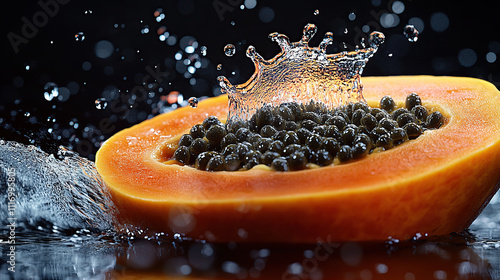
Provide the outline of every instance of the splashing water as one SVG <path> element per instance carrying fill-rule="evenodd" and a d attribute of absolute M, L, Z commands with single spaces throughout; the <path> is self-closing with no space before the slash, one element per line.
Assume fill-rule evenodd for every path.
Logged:
<path fill-rule="evenodd" d="M 270 60 L 265 60 L 258 54 L 253 46 L 248 46 L 247 55 L 254 62 L 255 72 L 247 82 L 234 86 L 223 76 L 217 77 L 223 92 L 229 95 L 229 109 L 228 120 L 233 121 L 239 119 L 247 121 L 256 110 L 266 105 L 271 105 L 275 106 L 287 102 L 308 103 L 312 100 L 324 103 L 327 107 L 332 108 L 352 102 L 364 101 L 360 76 L 369 58 L 373 56 L 380 44 L 384 42 L 385 37 L 383 33 L 377 32 L 371 32 L 369 39 L 370 47 L 350 52 L 345 51 L 337 54 L 326 54 L 326 49 L 333 41 L 333 33 L 327 32 L 318 47 L 309 47 L 308 43 L 318 30 L 314 24 L 308 24 L 304 27 L 302 39 L 297 42 L 291 42 L 287 36 L 276 32 L 269 35 L 270 39 L 278 43 L 281 48 L 281 52 Z"/>
<path fill-rule="evenodd" d="M 0 140 L 0 192 L 13 198 L 9 204 L 3 204 L 0 210 L 0 219 L 4 221 L 15 216 L 17 225 L 21 228 L 38 228 L 50 226 L 63 230 L 90 228 L 102 231 L 112 229 L 115 222 L 114 215 L 114 206 L 107 192 L 107 188 L 96 170 L 93 162 L 80 157 L 75 153 L 60 147 L 56 156 L 48 154 L 33 146 L 26 146 L 19 143 Z M 0 235 L 4 234 L 4 228 L 0 233 Z"/>
<path fill-rule="evenodd" d="M 406 25 L 403 30 L 403 33 L 406 38 L 411 42 L 416 42 L 418 39 L 419 32 L 418 31 L 413 25 Z"/>

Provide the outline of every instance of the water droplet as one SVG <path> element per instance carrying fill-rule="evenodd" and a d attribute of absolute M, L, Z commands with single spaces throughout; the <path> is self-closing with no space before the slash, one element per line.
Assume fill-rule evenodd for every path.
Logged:
<path fill-rule="evenodd" d="M 411 42 L 416 42 L 418 39 L 419 32 L 418 31 L 414 26 L 415 25 L 406 25 L 403 30 L 403 33 L 406 38 Z"/>
<path fill-rule="evenodd" d="M 372 48 L 378 48 L 379 45 L 385 42 L 385 36 L 384 34 L 380 32 L 375 31 L 371 33 L 370 34 L 369 39 L 369 43 Z"/>
<path fill-rule="evenodd" d="M 105 98 L 99 98 L 95 100 L 95 105 L 96 109 L 100 109 L 98 110 L 105 109 L 107 106 L 107 102 Z"/>
<path fill-rule="evenodd" d="M 314 12 L 315 17 L 317 15 L 319 15 L 319 11 L 320 13 L 319 9 L 316 9 Z"/>
<path fill-rule="evenodd" d="M 85 36 L 83 32 L 78 32 L 74 35 L 75 37 L 75 41 L 83 41 L 85 40 Z"/>
<path fill-rule="evenodd" d="M 233 21 L 230 22 L 231 26 L 235 26 L 235 22 Z"/>
<path fill-rule="evenodd" d="M 189 105 L 193 108 L 196 108 L 198 105 L 198 99 L 195 97 L 190 97 L 188 100 Z"/>
<path fill-rule="evenodd" d="M 348 33 L 348 29 L 347 26 L 344 30 L 344 34 L 347 34 Z"/>
<path fill-rule="evenodd" d="M 48 82 L 44 87 L 45 92 L 44 93 L 44 97 L 47 101 L 51 101 L 51 100 L 59 95 L 59 90 L 58 85 L 52 82 Z"/>
<path fill-rule="evenodd" d="M 205 46 L 201 46 L 200 49 L 201 54 L 204 56 L 206 56 L 207 52 L 207 47 Z"/>
<path fill-rule="evenodd" d="M 154 13 L 154 15 L 156 19 L 157 23 L 158 22 L 162 21 L 165 17 L 165 16 L 164 12 L 162 8 L 157 8 Z"/>
<path fill-rule="evenodd" d="M 230 57 L 234 55 L 235 53 L 235 46 L 232 44 L 227 44 L 224 48 L 224 52 L 226 56 Z"/>
<path fill-rule="evenodd" d="M 149 33 L 149 27 L 150 26 L 146 25 L 141 29 L 141 34 L 145 34 Z"/>
<path fill-rule="evenodd" d="M 349 20 L 354 21 L 356 18 L 356 14 L 354 12 L 350 12 L 352 13 L 349 13 L 348 18 Z"/>
<path fill-rule="evenodd" d="M 222 64 L 218 64 L 217 67 L 218 72 L 219 71 L 222 70 Z"/>

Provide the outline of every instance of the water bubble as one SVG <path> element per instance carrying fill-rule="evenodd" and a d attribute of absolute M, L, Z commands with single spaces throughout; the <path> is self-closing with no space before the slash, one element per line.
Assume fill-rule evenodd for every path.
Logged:
<path fill-rule="evenodd" d="M 416 42 L 418 39 L 419 31 L 412 25 L 409 24 L 404 27 L 403 32 L 404 36 L 411 42 Z"/>
<path fill-rule="evenodd" d="M 95 100 L 95 105 L 96 109 L 100 109 L 98 110 L 105 109 L 107 107 L 107 103 L 106 99 L 102 98 L 99 98 Z"/>
<path fill-rule="evenodd" d="M 317 15 L 319 15 L 319 11 L 320 13 L 319 9 L 316 9 L 314 12 L 315 17 Z"/>
<path fill-rule="evenodd" d="M 488 52 L 486 55 L 486 60 L 490 63 L 494 63 L 496 61 L 497 57 L 495 53 L 493 52 Z"/>
<path fill-rule="evenodd" d="M 255 0 L 245 0 L 244 2 L 244 6 L 248 9 L 252 9 L 256 7 L 257 3 L 257 1 Z"/>
<path fill-rule="evenodd" d="M 349 13 L 348 18 L 349 20 L 354 21 L 356 18 L 356 14 L 354 12 L 350 12 L 352 13 Z"/>
<path fill-rule="evenodd" d="M 465 67 L 470 67 L 474 65 L 476 63 L 477 59 L 477 55 L 475 51 L 469 48 L 467 48 L 459 51 L 458 56 L 458 60 L 461 65 Z"/>
<path fill-rule="evenodd" d="M 217 67 L 218 72 L 219 71 L 222 70 L 222 64 L 218 64 Z"/>
<path fill-rule="evenodd" d="M 190 97 L 188 100 L 189 105 L 193 108 L 196 108 L 198 105 L 198 99 L 195 97 Z"/>
<path fill-rule="evenodd" d="M 224 48 L 224 52 L 226 56 L 230 57 L 234 55 L 236 50 L 235 51 L 235 46 L 232 44 L 227 44 Z"/>
<path fill-rule="evenodd" d="M 448 28 L 450 23 L 449 19 L 447 15 L 441 12 L 436 12 L 431 15 L 430 20 L 430 24 L 432 29 L 437 32 L 443 32 Z"/>
<path fill-rule="evenodd" d="M 205 46 L 201 46 L 200 49 L 201 54 L 204 56 L 206 56 L 207 52 L 207 47 Z"/>
<path fill-rule="evenodd" d="M 259 14 L 258 15 L 260 20 L 265 23 L 269 23 L 269 22 L 273 21 L 274 17 L 275 17 L 275 13 L 273 9 L 269 7 L 263 7 L 259 10 Z"/>
<path fill-rule="evenodd" d="M 154 13 L 154 15 L 156 19 L 157 23 L 158 22 L 162 21 L 165 17 L 165 15 L 162 8 L 157 8 Z"/>
<path fill-rule="evenodd" d="M 394 1 L 392 4 L 392 9 L 395 14 L 401 14 L 405 10 L 405 6 L 403 2 L 399 1 Z"/>
<path fill-rule="evenodd" d="M 78 32 L 74 35 L 75 37 L 75 41 L 83 41 L 85 40 L 85 36 L 83 32 Z"/>
<path fill-rule="evenodd" d="M 58 85 L 52 82 L 48 82 L 44 87 L 45 92 L 44 93 L 44 97 L 47 101 L 51 101 L 51 100 L 59 95 L 59 90 Z"/>
<path fill-rule="evenodd" d="M 141 29 L 141 34 L 145 34 L 149 33 L 149 27 L 150 26 L 146 25 Z"/>
<path fill-rule="evenodd" d="M 102 41 L 97 42 L 94 49 L 96 56 L 100 58 L 108 58 L 113 52 L 114 48 L 113 44 L 109 41 L 105 40 L 100 40 Z"/>

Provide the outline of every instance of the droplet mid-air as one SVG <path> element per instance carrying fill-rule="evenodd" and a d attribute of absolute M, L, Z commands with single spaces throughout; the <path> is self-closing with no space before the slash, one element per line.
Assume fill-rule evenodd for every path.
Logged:
<path fill-rule="evenodd" d="M 201 54 L 204 56 L 208 55 L 207 54 L 207 47 L 205 46 L 201 46 L 200 49 Z"/>
<path fill-rule="evenodd" d="M 416 42 L 418 39 L 419 32 L 418 31 L 414 26 L 415 25 L 406 25 L 403 30 L 403 33 L 406 38 L 411 42 Z"/>
<path fill-rule="evenodd" d="M 190 97 L 188 100 L 188 102 L 190 106 L 190 107 L 195 108 L 198 106 L 198 102 L 199 102 L 197 98 L 195 97 Z"/>
<path fill-rule="evenodd" d="M 235 46 L 232 44 L 227 44 L 224 48 L 224 52 L 226 56 L 230 57 L 234 55 L 236 50 L 235 51 Z"/>
<path fill-rule="evenodd" d="M 106 108 L 107 106 L 107 102 L 105 98 L 99 98 L 95 100 L 95 105 L 96 109 L 97 109 L 101 110 Z"/>
<path fill-rule="evenodd" d="M 84 41 L 85 39 L 85 34 L 82 32 L 78 32 L 74 35 L 75 37 L 75 41 Z"/>
<path fill-rule="evenodd" d="M 48 82 L 44 87 L 44 96 L 45 100 L 50 101 L 54 98 L 59 96 L 59 90 L 58 85 L 52 82 Z"/>

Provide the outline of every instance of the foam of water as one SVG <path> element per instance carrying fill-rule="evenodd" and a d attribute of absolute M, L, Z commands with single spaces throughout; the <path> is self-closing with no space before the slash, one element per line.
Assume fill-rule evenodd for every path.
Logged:
<path fill-rule="evenodd" d="M 114 207 L 111 201 L 105 185 L 94 166 L 93 162 L 80 157 L 75 153 L 60 146 L 57 156 L 50 155 L 33 146 L 27 146 L 19 143 L 0 140 L 0 190 L 2 202 L 0 206 L 0 220 L 7 222 L 9 218 L 15 217 L 18 227 L 36 228 L 50 225 L 57 229 L 79 229 L 86 228 L 104 231 L 112 228 L 114 221 Z M 16 206 L 8 205 L 9 197 L 13 197 Z"/>
<path fill-rule="evenodd" d="M 229 112 L 228 119 L 232 121 L 238 119 L 248 120 L 256 110 L 266 105 L 278 105 L 285 102 L 307 103 L 312 100 L 323 103 L 328 107 L 332 108 L 352 102 L 364 101 L 360 76 L 365 65 L 377 50 L 379 45 L 383 43 L 385 36 L 379 32 L 372 32 L 369 39 L 370 47 L 349 52 L 343 52 L 335 54 L 326 54 L 326 49 L 333 41 L 333 33 L 327 32 L 318 47 L 309 47 L 308 43 L 315 34 L 317 29 L 314 24 L 309 24 L 304 27 L 302 39 L 297 42 L 291 42 L 287 36 L 276 32 L 269 35 L 270 39 L 278 44 L 281 48 L 281 52 L 270 60 L 264 60 L 255 50 L 254 46 L 248 46 L 247 55 L 254 62 L 255 72 L 247 82 L 234 86 L 223 76 L 217 77 L 223 92 L 228 94 L 229 102 Z"/>

